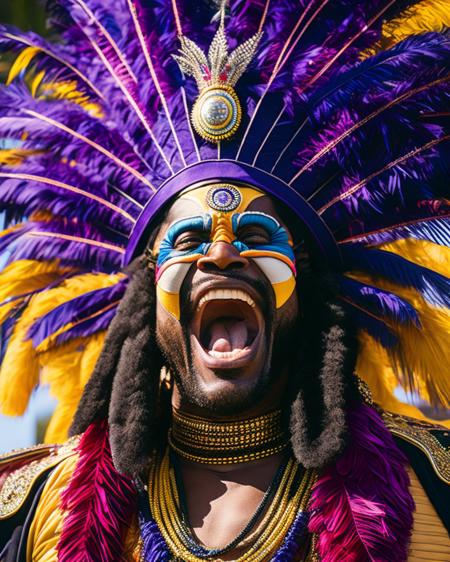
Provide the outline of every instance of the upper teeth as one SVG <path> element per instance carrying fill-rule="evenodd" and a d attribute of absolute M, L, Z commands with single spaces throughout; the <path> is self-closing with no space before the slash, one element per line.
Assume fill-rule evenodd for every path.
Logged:
<path fill-rule="evenodd" d="M 244 301 L 252 307 L 255 307 L 256 305 L 254 301 L 249 294 L 242 290 L 238 289 L 216 289 L 208 291 L 199 301 L 199 307 L 203 304 L 208 301 L 214 300 L 231 299 Z"/>

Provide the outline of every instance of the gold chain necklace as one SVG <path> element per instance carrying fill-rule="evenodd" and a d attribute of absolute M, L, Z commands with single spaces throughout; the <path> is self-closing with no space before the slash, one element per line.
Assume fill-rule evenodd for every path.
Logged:
<path fill-rule="evenodd" d="M 287 429 L 283 425 L 282 411 L 278 410 L 264 415 L 248 419 L 228 422 L 217 422 L 200 418 L 174 410 L 172 426 L 168 437 L 170 447 L 181 457 L 187 460 L 203 464 L 218 465 L 233 464 L 258 460 L 279 453 L 287 447 L 289 440 Z"/>
<path fill-rule="evenodd" d="M 271 556 L 280 548 L 289 529 L 299 513 L 305 510 L 310 499 L 311 489 L 316 477 L 315 473 L 310 470 L 303 470 L 294 459 L 290 459 L 287 464 L 277 491 L 264 519 L 266 524 L 252 546 L 245 553 L 234 562 L 261 562 Z M 196 557 L 182 541 L 183 531 L 181 517 L 180 503 L 176 486 L 173 468 L 170 463 L 169 451 L 152 466 L 149 477 L 149 499 L 152 515 L 169 549 L 177 560 L 181 560 L 185 562 L 204 562 L 203 558 Z"/>

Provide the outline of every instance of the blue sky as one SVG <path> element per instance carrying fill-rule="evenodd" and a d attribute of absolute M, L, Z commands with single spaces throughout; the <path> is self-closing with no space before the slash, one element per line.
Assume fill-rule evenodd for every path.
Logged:
<path fill-rule="evenodd" d="M 30 401 L 29 407 L 25 415 L 18 418 L 13 418 L 0 415 L 0 453 L 6 452 L 13 449 L 31 446 L 36 443 L 36 426 L 39 418 L 46 417 L 50 414 L 55 405 L 55 401 L 50 397 L 47 388 L 43 387 L 35 391 Z"/>

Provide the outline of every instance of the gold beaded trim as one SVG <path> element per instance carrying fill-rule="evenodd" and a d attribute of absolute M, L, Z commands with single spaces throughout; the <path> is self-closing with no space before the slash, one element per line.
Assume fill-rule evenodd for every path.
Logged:
<path fill-rule="evenodd" d="M 9 451 L 0 455 L 0 466 L 5 464 L 9 464 L 23 459 L 32 458 L 41 455 L 47 455 L 51 453 L 55 450 L 55 445 L 44 445 L 40 444 L 24 448 L 20 448 Z"/>
<path fill-rule="evenodd" d="M 276 446 L 259 451 L 249 452 L 228 456 L 214 456 L 196 455 L 176 446 L 171 436 L 171 432 L 169 432 L 168 441 L 171 449 L 181 457 L 189 461 L 201 464 L 214 465 L 225 465 L 249 462 L 259 460 L 279 453 L 286 449 L 288 445 L 288 440 Z"/>
<path fill-rule="evenodd" d="M 450 449 L 442 445 L 430 430 L 446 430 L 441 426 L 428 424 L 412 418 L 389 412 L 383 412 L 382 416 L 386 426 L 390 430 L 392 434 L 404 439 L 417 447 L 427 456 L 431 463 L 437 476 L 446 483 L 450 485 Z"/>
<path fill-rule="evenodd" d="M 290 459 L 286 467 L 280 484 L 265 519 L 268 523 L 254 543 L 245 554 L 235 560 L 235 562 L 261 562 L 274 554 L 282 544 L 287 533 L 299 511 L 304 511 L 309 503 L 312 487 L 316 479 L 316 474 L 310 470 L 305 471 L 299 485 L 294 486 L 298 473 L 301 469 L 295 460 Z M 192 554 L 180 539 L 181 534 L 180 507 L 178 493 L 167 450 L 164 457 L 152 467 L 149 477 L 149 500 L 151 512 L 166 543 L 176 559 L 185 562 L 200 562 L 204 560 Z"/>
<path fill-rule="evenodd" d="M 75 448 L 80 438 L 74 437 L 61 447 L 52 446 L 50 454 L 43 458 L 34 461 L 11 472 L 6 479 L 0 491 L 0 520 L 8 518 L 18 512 L 27 498 L 32 488 L 40 476 L 47 470 L 58 464 L 63 459 L 75 454 Z M 26 455 L 27 450 L 23 450 L 20 454 L 19 458 L 25 458 L 30 455 Z M 30 449 L 34 454 L 43 447 L 35 447 Z"/>
<path fill-rule="evenodd" d="M 172 428 L 169 432 L 169 444 L 176 453 L 188 460 L 205 464 L 231 464 L 261 459 L 280 452 L 285 449 L 289 441 L 287 433 L 282 424 L 282 413 L 278 410 L 262 416 L 244 420 L 237 420 L 229 422 L 214 422 L 182 413 L 174 410 Z"/>

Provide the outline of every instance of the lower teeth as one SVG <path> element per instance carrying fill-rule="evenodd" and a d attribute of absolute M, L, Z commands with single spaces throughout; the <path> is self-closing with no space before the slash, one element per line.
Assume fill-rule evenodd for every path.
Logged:
<path fill-rule="evenodd" d="M 210 355 L 217 358 L 232 358 L 240 354 L 243 350 L 238 348 L 230 352 L 223 352 L 211 350 L 208 351 L 209 355 Z"/>

